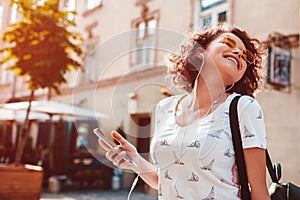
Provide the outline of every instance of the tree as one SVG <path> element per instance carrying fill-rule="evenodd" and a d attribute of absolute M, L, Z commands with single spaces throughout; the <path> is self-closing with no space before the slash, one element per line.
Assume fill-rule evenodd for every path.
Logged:
<path fill-rule="evenodd" d="M 82 51 L 78 43 L 83 40 L 80 34 L 75 32 L 69 31 L 68 28 L 77 25 L 72 21 L 67 19 L 70 12 L 59 11 L 58 0 L 46 0 L 42 1 L 32 0 L 11 0 L 11 5 L 17 5 L 18 11 L 22 17 L 20 21 L 10 26 L 3 36 L 3 41 L 7 43 L 7 47 L 0 50 L 4 57 L 0 64 L 9 64 L 8 70 L 14 71 L 17 76 L 23 77 L 26 81 L 31 92 L 29 98 L 29 104 L 25 121 L 22 129 L 22 133 L 19 139 L 15 162 L 19 164 L 21 159 L 24 146 L 24 142 L 28 136 L 29 121 L 28 118 L 31 107 L 31 103 L 34 98 L 34 93 L 36 89 L 44 88 L 53 89 L 59 94 L 59 86 L 67 81 L 64 76 L 66 72 L 75 69 L 81 69 L 80 58 Z M 43 2 L 38 4 L 36 2 Z"/>

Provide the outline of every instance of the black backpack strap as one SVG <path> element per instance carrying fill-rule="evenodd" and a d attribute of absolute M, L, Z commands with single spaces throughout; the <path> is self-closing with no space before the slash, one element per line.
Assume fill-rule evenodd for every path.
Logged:
<path fill-rule="evenodd" d="M 237 166 L 239 178 L 239 180 L 241 187 L 241 195 L 243 200 L 251 200 L 251 197 L 248 184 L 248 180 L 246 168 L 245 163 L 244 154 L 242 144 L 241 136 L 239 126 L 238 116 L 237 107 L 238 101 L 241 96 L 235 96 L 230 105 L 229 111 L 230 121 L 230 126 L 232 133 L 232 138 L 235 155 Z"/>
<path fill-rule="evenodd" d="M 266 163 L 269 174 L 273 183 L 278 183 L 279 181 L 274 169 L 273 166 L 270 156 L 267 150 L 266 151 Z"/>

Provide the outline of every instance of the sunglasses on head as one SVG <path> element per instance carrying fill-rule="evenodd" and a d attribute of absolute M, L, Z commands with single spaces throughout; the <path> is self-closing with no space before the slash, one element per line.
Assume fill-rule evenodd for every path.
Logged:
<path fill-rule="evenodd" d="M 251 52 L 245 48 L 241 50 L 241 53 L 243 53 L 239 56 L 249 64 L 253 64 L 255 61 L 255 57 L 252 52 Z M 222 43 L 225 44 L 232 49 L 235 49 L 237 45 L 235 39 L 228 35 L 225 35 L 223 38 Z"/>

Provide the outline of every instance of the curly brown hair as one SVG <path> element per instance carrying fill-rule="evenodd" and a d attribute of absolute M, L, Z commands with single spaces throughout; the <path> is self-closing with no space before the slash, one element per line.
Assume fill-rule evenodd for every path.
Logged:
<path fill-rule="evenodd" d="M 240 80 L 234 84 L 234 86 L 227 92 L 235 92 L 244 95 L 248 95 L 253 97 L 255 91 L 259 88 L 262 77 L 262 58 L 265 53 L 266 49 L 262 42 L 255 38 L 251 38 L 246 31 L 236 26 L 231 25 L 227 24 L 221 24 L 216 27 L 206 27 L 203 32 L 199 33 L 195 33 L 191 34 L 186 43 L 187 44 L 182 45 L 178 53 L 172 53 L 168 54 L 167 58 L 167 62 L 168 72 L 172 77 L 173 82 L 178 86 L 190 93 L 194 86 L 198 73 L 203 61 L 199 56 L 199 52 L 203 51 L 207 48 L 210 43 L 223 33 L 231 33 L 239 37 L 244 44 L 246 48 L 253 54 L 255 58 L 255 62 L 251 64 L 247 63 L 247 68 L 244 74 Z"/>

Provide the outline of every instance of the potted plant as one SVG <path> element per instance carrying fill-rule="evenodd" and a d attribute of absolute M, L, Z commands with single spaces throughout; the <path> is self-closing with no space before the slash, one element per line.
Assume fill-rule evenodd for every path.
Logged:
<path fill-rule="evenodd" d="M 0 165 L 0 199 L 39 199 L 41 189 L 43 172 L 41 167 L 21 164 L 21 160 L 25 143 L 29 135 L 29 115 L 31 107 L 31 103 L 34 99 L 35 89 L 48 88 L 50 93 L 53 88 L 59 95 L 59 86 L 66 81 L 63 75 L 68 71 L 82 68 L 79 61 L 82 52 L 80 47 L 73 42 L 76 41 L 81 41 L 82 37 L 77 33 L 68 31 L 67 28 L 76 24 L 68 19 L 69 12 L 60 12 L 57 0 L 51 0 L 45 1 L 42 5 L 32 0 L 11 0 L 11 5 L 17 6 L 19 14 L 22 16 L 21 20 L 14 24 L 10 25 L 8 30 L 3 34 L 3 41 L 7 43 L 7 47 L 0 50 L 4 57 L 0 63 L 9 65 L 8 70 L 15 71 L 16 75 L 24 77 L 27 82 L 29 90 L 31 91 L 29 98 L 29 104 L 24 124 L 22 126 L 22 130 L 17 142 L 18 146 L 16 152 L 14 165 Z"/>

